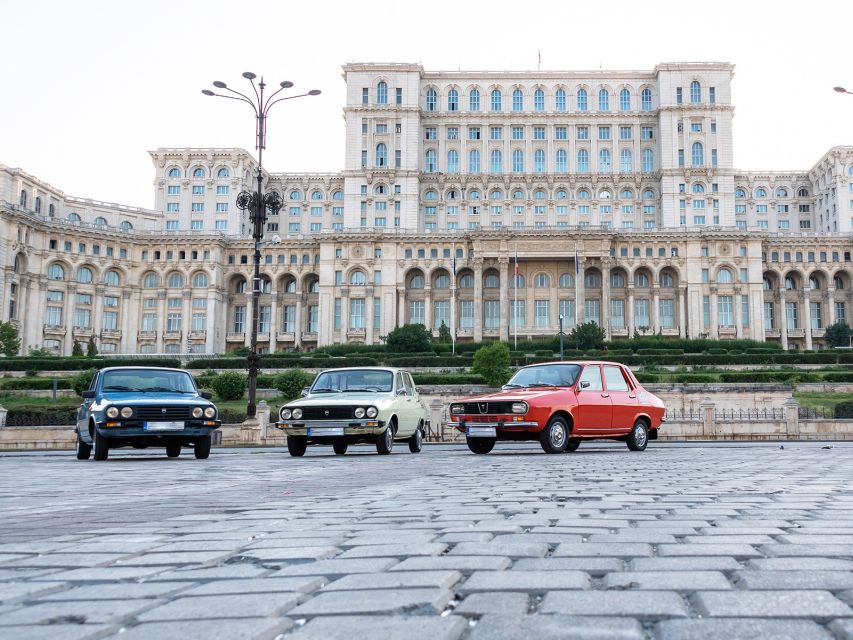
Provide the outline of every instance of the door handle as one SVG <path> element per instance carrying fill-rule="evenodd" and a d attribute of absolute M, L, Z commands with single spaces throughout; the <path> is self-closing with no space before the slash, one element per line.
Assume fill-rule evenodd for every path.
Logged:
<path fill-rule="evenodd" d="M 602 397 L 609 397 L 609 394 L 602 393 L 601 396 Z"/>
<path fill-rule="evenodd" d="M 634 395 L 630 395 L 627 397 L 631 398 L 635 398 L 638 396 Z"/>

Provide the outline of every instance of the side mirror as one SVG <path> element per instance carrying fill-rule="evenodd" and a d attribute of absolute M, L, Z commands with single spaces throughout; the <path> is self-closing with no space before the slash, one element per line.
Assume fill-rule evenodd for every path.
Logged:
<path fill-rule="evenodd" d="M 579 388 L 581 389 L 585 389 L 590 387 L 591 384 L 590 381 L 581 381 L 579 384 Z"/>
<path fill-rule="evenodd" d="M 86 390 L 82 392 L 82 397 L 85 399 L 90 399 L 94 398 L 96 394 L 94 390 Z"/>
<path fill-rule="evenodd" d="M 403 396 L 407 395 L 405 388 L 400 388 L 399 390 L 398 388 L 396 395 Z"/>
<path fill-rule="evenodd" d="M 201 390 L 200 395 L 202 398 L 210 400 L 213 396 L 212 392 L 206 391 L 202 391 Z"/>
<path fill-rule="evenodd" d="M 310 388 L 311 387 L 307 386 L 301 389 L 300 393 L 300 397 L 306 397 L 309 393 Z"/>

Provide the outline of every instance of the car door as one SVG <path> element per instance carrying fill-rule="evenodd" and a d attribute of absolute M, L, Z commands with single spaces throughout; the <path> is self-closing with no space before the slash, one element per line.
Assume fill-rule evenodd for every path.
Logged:
<path fill-rule="evenodd" d="M 397 416 L 398 420 L 397 435 L 401 437 L 407 435 L 412 430 L 410 426 L 412 409 L 411 396 L 409 391 L 406 387 L 405 377 L 402 371 L 398 371 L 395 375 L 395 389 L 394 412 Z"/>
<path fill-rule="evenodd" d="M 612 407 L 612 419 L 611 426 L 615 434 L 626 434 L 632 429 L 638 403 L 636 391 L 631 385 L 622 368 L 617 365 L 603 365 L 605 387 L 610 396 Z"/>
<path fill-rule="evenodd" d="M 576 412 L 579 431 L 578 435 L 600 435 L 610 431 L 612 420 L 612 404 L 611 399 L 604 387 L 600 365 L 586 365 L 579 378 L 576 388 L 578 403 Z"/>
<path fill-rule="evenodd" d="M 89 440 L 88 431 L 88 421 L 90 413 L 90 407 L 95 402 L 95 398 L 84 398 L 78 410 L 76 423 L 78 433 L 84 434 L 84 438 L 88 441 Z M 90 391 L 95 390 L 98 384 L 98 380 L 100 376 L 100 372 L 98 372 L 92 379 L 88 389 Z"/>
<path fill-rule="evenodd" d="M 419 396 L 419 393 L 413 381 L 410 373 L 406 372 L 404 374 L 404 382 L 405 380 L 407 390 L 409 390 L 412 401 L 412 411 L 411 424 L 414 430 L 422 421 L 426 423 L 426 410 Z"/>

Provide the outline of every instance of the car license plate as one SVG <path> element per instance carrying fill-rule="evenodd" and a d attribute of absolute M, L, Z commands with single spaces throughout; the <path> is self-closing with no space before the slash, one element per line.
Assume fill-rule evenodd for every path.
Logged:
<path fill-rule="evenodd" d="M 185 426 L 183 421 L 163 421 L 161 422 L 144 422 L 144 430 L 148 431 L 183 430 Z"/>
<path fill-rule="evenodd" d="M 466 428 L 466 436 L 471 437 L 487 437 L 496 438 L 496 427 L 472 427 L 470 426 Z"/>
<path fill-rule="evenodd" d="M 320 437 L 325 436 L 344 436 L 344 427 L 324 427 L 320 428 L 307 428 L 307 435 L 310 436 Z"/>

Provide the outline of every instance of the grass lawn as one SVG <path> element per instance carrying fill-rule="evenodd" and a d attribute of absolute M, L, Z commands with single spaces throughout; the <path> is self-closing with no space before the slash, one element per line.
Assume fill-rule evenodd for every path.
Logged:
<path fill-rule="evenodd" d="M 833 393 L 811 392 L 794 392 L 793 397 L 800 405 L 817 409 L 829 409 L 834 408 L 837 403 L 844 402 L 853 401 L 853 393 Z"/>

